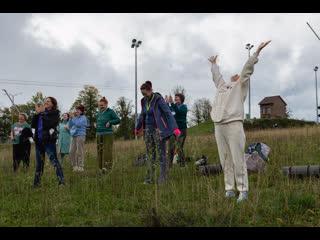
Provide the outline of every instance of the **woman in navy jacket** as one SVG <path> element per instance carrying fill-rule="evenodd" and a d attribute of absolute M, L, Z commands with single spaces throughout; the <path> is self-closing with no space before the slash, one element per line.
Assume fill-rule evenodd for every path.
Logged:
<path fill-rule="evenodd" d="M 60 112 L 57 108 L 57 100 L 52 97 L 48 97 L 45 102 L 45 105 L 41 104 L 40 107 L 36 104 L 35 105 L 36 114 L 33 117 L 31 127 L 35 129 L 34 139 L 35 143 L 36 157 L 36 170 L 34 182 L 34 188 L 40 187 L 40 180 L 43 173 L 44 164 L 45 158 L 45 152 L 49 157 L 50 161 L 56 170 L 56 174 L 58 179 L 59 185 L 64 185 L 64 181 L 63 172 L 60 164 L 58 160 L 56 149 L 57 133 L 57 127 L 59 123 L 60 119 Z"/>
<path fill-rule="evenodd" d="M 150 81 L 146 81 L 140 88 L 142 95 L 144 96 L 141 100 L 141 112 L 135 130 L 135 134 L 139 135 L 141 127 L 142 128 L 144 136 L 148 158 L 147 163 L 147 172 L 145 184 L 154 183 L 155 164 L 156 154 L 156 150 L 158 150 L 160 167 L 160 173 L 158 183 L 165 183 L 168 176 L 168 163 L 166 151 L 166 140 L 173 134 L 179 135 L 180 132 L 170 109 L 163 98 L 160 93 L 153 93 L 152 84 Z"/>

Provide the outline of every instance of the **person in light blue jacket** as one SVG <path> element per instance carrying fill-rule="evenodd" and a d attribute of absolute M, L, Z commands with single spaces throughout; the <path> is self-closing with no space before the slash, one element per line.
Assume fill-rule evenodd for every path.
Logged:
<path fill-rule="evenodd" d="M 76 108 L 76 116 L 71 112 L 69 112 L 70 120 L 69 119 L 69 124 L 70 132 L 72 137 L 70 149 L 70 158 L 72 162 L 73 170 L 74 171 L 83 171 L 84 169 L 84 146 L 86 134 L 87 120 L 87 118 L 83 115 L 84 113 L 84 106 L 81 105 Z"/>

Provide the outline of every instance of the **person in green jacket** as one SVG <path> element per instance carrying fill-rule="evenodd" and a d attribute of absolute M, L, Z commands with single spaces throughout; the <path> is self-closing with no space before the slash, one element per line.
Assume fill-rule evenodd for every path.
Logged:
<path fill-rule="evenodd" d="M 173 114 L 181 134 L 177 137 L 174 135 L 170 137 L 169 142 L 169 149 L 168 154 L 169 164 L 169 168 L 171 168 L 173 162 L 175 149 L 177 149 L 178 156 L 181 169 L 185 168 L 185 161 L 184 146 L 185 140 L 187 136 L 187 105 L 183 104 L 185 99 L 185 98 L 184 94 L 180 93 L 176 93 L 178 94 L 175 94 L 174 103 L 171 95 L 168 99 L 167 95 L 165 99 L 167 104 L 169 104 L 169 107 L 172 113 Z"/>
<path fill-rule="evenodd" d="M 30 125 L 26 122 L 27 118 L 27 114 L 23 113 L 19 113 L 19 121 L 13 124 L 11 128 L 11 139 L 13 143 L 13 169 L 15 173 L 18 169 L 21 161 L 22 159 L 25 171 L 29 169 L 30 151 L 31 145 L 29 140 L 27 139 L 23 142 L 20 137 L 23 133 L 23 130 L 27 128 L 31 129 Z"/>
<path fill-rule="evenodd" d="M 64 160 L 64 156 L 70 152 L 70 146 L 72 137 L 70 131 L 68 123 L 69 123 L 69 115 L 68 113 L 64 113 L 62 119 L 62 120 L 58 127 L 57 131 L 59 136 L 58 143 L 58 153 L 60 153 L 60 165 L 62 166 Z M 72 166 L 72 161 L 70 161 L 71 163 L 71 168 Z"/>
<path fill-rule="evenodd" d="M 109 173 L 112 171 L 113 159 L 112 161 L 113 139 L 113 130 L 112 126 L 120 123 L 120 119 L 117 115 L 112 109 L 108 108 L 108 102 L 104 96 L 99 102 L 99 107 L 100 109 L 96 117 L 96 122 L 94 125 L 96 129 L 97 141 L 98 165 L 99 169 L 104 173 Z"/>

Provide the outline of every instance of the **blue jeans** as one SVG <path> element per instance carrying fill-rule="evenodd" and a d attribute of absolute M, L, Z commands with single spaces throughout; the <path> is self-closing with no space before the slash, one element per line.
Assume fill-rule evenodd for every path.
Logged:
<path fill-rule="evenodd" d="M 60 164 L 58 160 L 56 149 L 56 144 L 44 144 L 44 143 L 40 141 L 39 143 L 35 144 L 36 158 L 36 169 L 34 182 L 34 186 L 39 186 L 40 184 L 40 180 L 43 173 L 45 158 L 45 154 L 46 152 L 49 157 L 50 161 L 56 170 L 56 174 L 58 179 L 59 185 L 64 184 L 63 172 Z"/>

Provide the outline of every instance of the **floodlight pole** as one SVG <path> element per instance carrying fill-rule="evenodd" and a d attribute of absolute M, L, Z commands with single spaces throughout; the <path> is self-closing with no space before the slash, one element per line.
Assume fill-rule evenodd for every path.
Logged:
<path fill-rule="evenodd" d="M 319 124 L 319 120 L 317 119 L 319 119 L 318 110 L 318 101 L 317 86 L 317 72 L 318 68 L 316 65 L 314 69 L 315 73 L 315 79 L 316 93 L 316 112 L 317 116 L 316 119 L 316 123 Z"/>
<path fill-rule="evenodd" d="M 248 83 L 249 87 L 248 85 L 249 90 L 249 94 L 248 98 L 249 96 L 248 107 L 249 109 L 248 110 L 249 114 L 248 112 L 248 118 L 251 119 L 251 90 L 250 81 L 250 77 L 248 81 L 249 85 Z M 249 42 L 247 45 L 246 43 L 246 48 L 248 51 L 248 58 L 250 58 L 250 51 L 254 46 L 255 45 L 251 45 Z"/>
<path fill-rule="evenodd" d="M 139 41 L 138 41 L 135 39 L 132 40 L 131 48 L 135 48 L 135 127 L 137 124 L 137 49 L 141 44 L 143 42 Z M 138 138 L 135 134 L 135 140 L 139 139 Z"/>

